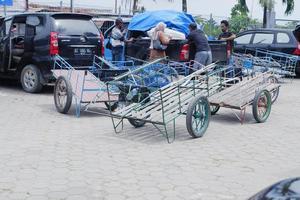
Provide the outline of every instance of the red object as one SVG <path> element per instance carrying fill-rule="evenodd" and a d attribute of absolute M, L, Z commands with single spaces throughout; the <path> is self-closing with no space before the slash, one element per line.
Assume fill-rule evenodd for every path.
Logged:
<path fill-rule="evenodd" d="M 57 55 L 59 52 L 58 37 L 58 33 L 56 32 L 51 32 L 50 35 L 50 55 Z"/>
<path fill-rule="evenodd" d="M 298 47 L 294 50 L 293 54 L 299 56 L 300 56 L 300 43 L 298 43 Z"/>
<path fill-rule="evenodd" d="M 183 45 L 183 46 L 180 52 L 180 59 L 181 61 L 185 61 L 189 59 L 189 46 L 190 45 L 187 44 Z"/>
<path fill-rule="evenodd" d="M 105 46 L 104 41 L 104 37 L 102 33 L 100 33 L 101 47 L 100 51 L 101 50 L 100 54 L 103 58 L 104 56 L 104 50 L 105 52 L 104 44 Z"/>

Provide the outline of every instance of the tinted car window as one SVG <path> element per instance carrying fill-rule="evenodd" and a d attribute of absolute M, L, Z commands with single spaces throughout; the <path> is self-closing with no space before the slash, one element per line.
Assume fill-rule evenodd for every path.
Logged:
<path fill-rule="evenodd" d="M 277 36 L 277 43 L 289 43 L 290 41 L 289 35 L 285 33 L 278 33 Z"/>
<path fill-rule="evenodd" d="M 237 44 L 249 44 L 252 36 L 252 34 L 245 34 L 247 35 L 243 35 L 241 36 L 236 38 L 235 41 Z"/>
<path fill-rule="evenodd" d="M 13 20 L 7 20 L 9 21 L 5 21 L 5 34 L 8 35 L 9 33 L 12 21 Z"/>
<path fill-rule="evenodd" d="M 89 20 L 75 19 L 56 19 L 55 22 L 55 31 L 61 34 L 62 35 L 77 35 L 96 36 L 100 35 L 100 33 L 96 26 L 93 22 Z"/>
<path fill-rule="evenodd" d="M 274 39 L 274 34 L 264 33 L 256 33 L 254 37 L 253 44 L 272 44 Z"/>

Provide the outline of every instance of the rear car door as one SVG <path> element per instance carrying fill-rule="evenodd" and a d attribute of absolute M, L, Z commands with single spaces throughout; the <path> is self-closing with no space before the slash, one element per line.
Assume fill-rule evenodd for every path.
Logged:
<path fill-rule="evenodd" d="M 7 70 L 9 63 L 10 53 L 9 48 L 10 38 L 9 38 L 11 27 L 12 22 L 12 18 L 6 19 L 3 23 L 1 30 L 1 34 L 0 49 L 0 62 L 1 60 L 0 66 L 0 70 L 1 72 L 5 72 Z"/>
<path fill-rule="evenodd" d="M 253 40 L 250 46 L 250 50 L 251 48 L 254 52 L 255 50 L 256 49 L 261 49 L 274 50 L 272 51 L 276 50 L 275 41 L 275 34 L 272 32 L 259 32 L 254 34 Z"/>
<path fill-rule="evenodd" d="M 95 55 L 101 56 L 102 52 L 102 46 L 101 42 L 100 33 L 97 27 L 91 19 L 91 17 L 86 15 L 59 14 L 58 14 L 52 15 L 54 19 L 54 26 L 52 34 L 56 34 L 58 39 L 58 49 L 59 55 L 63 57 L 72 65 L 76 67 L 84 66 L 88 66 L 92 65 L 93 57 Z"/>

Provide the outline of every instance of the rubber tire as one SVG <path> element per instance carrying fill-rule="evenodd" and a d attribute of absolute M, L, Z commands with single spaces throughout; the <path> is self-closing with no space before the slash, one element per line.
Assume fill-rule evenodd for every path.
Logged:
<path fill-rule="evenodd" d="M 147 123 L 145 121 L 130 119 L 128 119 L 129 123 L 136 128 L 138 128 L 142 127 Z"/>
<path fill-rule="evenodd" d="M 20 81 L 22 85 L 23 90 L 29 93 L 38 93 L 42 90 L 43 86 L 41 83 L 42 76 L 40 70 L 34 65 L 26 65 L 22 70 L 20 78 Z M 24 80 L 25 76 L 25 75 L 28 70 L 31 70 L 34 74 L 35 72 L 36 78 L 35 84 L 32 88 L 28 88 L 26 85 Z"/>
<path fill-rule="evenodd" d="M 252 112 L 255 120 L 259 123 L 261 123 L 265 122 L 268 118 L 271 112 L 271 105 L 272 105 L 270 92 L 266 90 L 263 90 L 256 93 L 252 106 Z M 259 115 L 257 107 L 258 108 L 259 99 L 262 93 L 265 93 L 267 98 L 267 112 L 263 118 L 260 118 Z"/>
<path fill-rule="evenodd" d="M 215 114 L 219 111 L 220 107 L 221 106 L 213 106 L 211 105 L 210 107 L 211 115 L 217 115 Z M 211 109 L 213 107 L 216 109 Z"/>
<path fill-rule="evenodd" d="M 118 108 L 118 102 L 111 102 L 112 104 L 111 106 L 109 102 L 104 102 L 105 106 L 106 104 L 107 109 L 113 112 L 114 111 Z"/>
<path fill-rule="evenodd" d="M 196 97 L 189 103 L 186 118 L 186 123 L 187 129 L 190 135 L 194 138 L 198 138 L 203 136 L 207 129 L 208 128 L 211 114 L 210 110 L 210 106 L 209 102 L 207 98 L 203 96 L 200 96 Z M 196 133 L 193 128 L 193 115 L 195 106 L 197 105 L 199 101 L 204 103 L 205 105 L 206 103 L 207 115 L 207 119 L 205 122 L 204 128 L 199 132 L 201 133 Z"/>
<path fill-rule="evenodd" d="M 54 101 L 56 109 L 59 113 L 65 114 L 68 113 L 69 110 L 72 104 L 72 98 L 73 94 L 72 92 L 72 88 L 71 84 L 69 80 L 62 76 L 59 76 L 56 81 L 55 83 L 54 90 Z M 62 107 L 58 106 L 57 98 L 56 98 L 58 86 L 59 81 L 64 81 L 66 85 L 67 93 L 66 91 L 67 99 L 64 107 Z"/>
<path fill-rule="evenodd" d="M 276 90 L 276 94 L 274 91 L 275 95 L 273 97 L 271 94 L 271 100 L 272 98 L 271 102 L 272 100 L 272 104 L 276 101 L 279 95 L 279 88 L 280 90 L 279 86 Z M 270 76 L 268 79 L 268 81 L 272 79 L 274 80 L 274 83 L 278 84 L 279 83 L 278 79 L 274 76 Z"/>

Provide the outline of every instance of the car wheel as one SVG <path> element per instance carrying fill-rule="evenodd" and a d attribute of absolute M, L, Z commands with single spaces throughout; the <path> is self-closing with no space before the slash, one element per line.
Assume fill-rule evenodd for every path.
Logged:
<path fill-rule="evenodd" d="M 34 65 L 28 65 L 24 67 L 21 73 L 21 75 L 20 80 L 24 91 L 28 92 L 29 93 L 37 93 L 41 91 L 43 86 L 41 83 L 41 73 L 39 69 Z"/>

